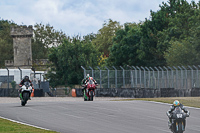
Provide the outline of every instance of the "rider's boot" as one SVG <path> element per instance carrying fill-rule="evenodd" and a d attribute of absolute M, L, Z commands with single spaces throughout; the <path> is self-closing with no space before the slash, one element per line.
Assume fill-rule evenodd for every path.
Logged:
<path fill-rule="evenodd" d="M 22 96 L 20 92 L 19 95 L 20 100 L 22 100 Z"/>
<path fill-rule="evenodd" d="M 169 119 L 168 122 L 168 126 L 170 130 L 172 127 L 172 123 Z"/>

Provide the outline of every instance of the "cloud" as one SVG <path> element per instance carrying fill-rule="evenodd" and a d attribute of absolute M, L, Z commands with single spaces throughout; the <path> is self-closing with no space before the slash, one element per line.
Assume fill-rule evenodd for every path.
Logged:
<path fill-rule="evenodd" d="M 104 22 L 109 19 L 120 22 L 121 25 L 127 22 L 136 22 L 143 21 L 150 16 L 150 10 L 156 11 L 159 10 L 159 4 L 163 4 L 161 0 L 141 0 L 143 1 L 135 0 L 78 0 L 74 1 L 74 0 L 17 0 L 0 0 L 0 17 L 4 19 L 12 20 L 18 24 L 33 25 L 37 23 L 47 24 L 48 23 L 53 26 L 57 30 L 61 30 L 69 35 L 86 35 L 92 33 L 96 33 L 102 26 Z M 169 0 L 164 0 L 165 3 Z"/>

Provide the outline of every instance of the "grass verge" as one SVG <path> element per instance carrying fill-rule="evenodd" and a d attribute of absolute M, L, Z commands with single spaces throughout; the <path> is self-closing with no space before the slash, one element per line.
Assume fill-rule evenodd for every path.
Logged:
<path fill-rule="evenodd" d="M 9 121 L 10 120 L 7 120 L 0 118 L 0 133 L 58 133 L 54 131 L 43 130 L 38 128 L 37 128 L 21 124 Z"/>
<path fill-rule="evenodd" d="M 200 108 L 200 97 L 164 97 L 160 98 L 142 98 L 126 99 L 120 100 L 118 101 L 123 101 L 138 100 L 151 101 L 160 102 L 172 104 L 174 100 L 178 100 L 185 106 L 195 107 Z"/>

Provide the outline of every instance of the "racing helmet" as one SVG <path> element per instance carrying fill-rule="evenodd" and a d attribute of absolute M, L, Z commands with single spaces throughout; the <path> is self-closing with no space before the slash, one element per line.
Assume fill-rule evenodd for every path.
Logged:
<path fill-rule="evenodd" d="M 24 79 L 25 81 L 29 81 L 29 77 L 27 76 L 25 76 Z"/>
<path fill-rule="evenodd" d="M 89 74 L 87 74 L 86 79 L 89 79 L 90 75 L 89 77 Z"/>
<path fill-rule="evenodd" d="M 176 99 L 173 103 L 174 106 L 179 106 L 180 104 L 181 103 L 177 100 Z"/>

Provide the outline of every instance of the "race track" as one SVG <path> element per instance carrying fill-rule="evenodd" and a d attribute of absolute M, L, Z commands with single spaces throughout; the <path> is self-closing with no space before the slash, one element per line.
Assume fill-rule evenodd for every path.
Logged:
<path fill-rule="evenodd" d="M 25 107 L 22 107 L 18 98 L 11 99 L 11 102 L 2 102 L 3 98 L 1 98 L 0 107 L 0 116 L 25 123 L 37 126 L 59 132 L 66 133 L 86 133 L 90 132 L 97 133 L 170 133 L 170 130 L 168 129 L 166 112 L 169 108 L 169 105 L 149 102 L 139 101 L 108 101 L 108 99 L 103 98 L 101 99 L 95 98 L 93 102 L 84 102 L 82 98 L 73 98 L 73 100 L 69 100 L 69 98 L 62 98 L 60 101 L 55 98 L 48 100 L 44 98 L 32 98 Z M 187 120 L 187 124 L 185 133 L 200 133 L 200 109 L 187 108 L 191 112 L 191 116 Z M 9 101 L 9 98 L 7 98 L 3 101 Z"/>

